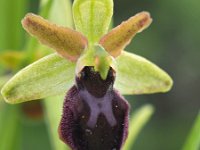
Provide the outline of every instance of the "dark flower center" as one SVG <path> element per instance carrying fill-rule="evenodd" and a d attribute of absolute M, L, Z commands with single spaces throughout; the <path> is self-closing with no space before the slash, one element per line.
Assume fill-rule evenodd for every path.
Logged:
<path fill-rule="evenodd" d="M 103 80 L 98 72 L 95 72 L 94 67 L 90 66 L 86 66 L 81 72 L 78 78 L 77 76 L 76 79 L 77 87 L 81 90 L 86 90 L 92 95 L 99 98 L 104 96 L 105 95 L 107 91 L 111 91 L 113 89 L 113 85 L 115 78 L 115 72 L 111 67 L 108 73 L 107 78 L 104 80 Z"/>

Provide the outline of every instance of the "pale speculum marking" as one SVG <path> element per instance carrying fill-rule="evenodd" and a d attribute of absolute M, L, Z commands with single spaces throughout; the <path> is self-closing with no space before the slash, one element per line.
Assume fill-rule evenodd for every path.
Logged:
<path fill-rule="evenodd" d="M 109 90 L 103 97 L 99 98 L 97 98 L 92 95 L 86 90 L 81 90 L 80 93 L 80 95 L 83 99 L 88 105 L 90 109 L 90 115 L 89 119 L 87 123 L 88 127 L 93 128 L 94 128 L 97 122 L 97 120 L 100 114 L 103 114 L 107 120 L 111 127 L 115 126 L 117 122 L 114 116 L 112 107 L 112 103 L 113 97 Z"/>

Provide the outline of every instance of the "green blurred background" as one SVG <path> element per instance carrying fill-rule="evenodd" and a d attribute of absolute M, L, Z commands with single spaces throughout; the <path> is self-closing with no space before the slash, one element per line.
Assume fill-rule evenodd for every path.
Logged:
<path fill-rule="evenodd" d="M 150 12 L 153 19 L 152 25 L 146 30 L 136 36 L 126 50 L 130 51 L 149 59 L 168 72 L 172 77 L 174 81 L 174 85 L 171 91 L 167 93 L 149 95 L 131 96 L 126 97 L 131 104 L 133 111 L 144 104 L 149 103 L 155 107 L 155 113 L 149 122 L 140 133 L 132 149 L 139 150 L 177 150 L 181 149 L 189 133 L 200 108 L 199 92 L 200 92 L 200 30 L 200 0 L 169 0 L 165 1 L 153 0 L 114 0 L 115 5 L 114 10 L 114 26 L 115 26 L 137 13 L 144 10 Z M 41 106 L 40 102 L 25 103 L 21 105 L 11 106 L 6 105 L 3 101 L 0 101 L 0 128 L 2 122 L 7 122 L 6 128 L 9 128 L 9 132 L 15 137 L 12 145 L 8 143 L 12 141 L 5 141 L 8 148 L 0 150 L 49 150 L 53 150 L 45 123 L 45 113 Z M 39 9 L 39 0 L 0 0 L 0 55 L 6 51 L 22 51 L 27 43 L 27 35 L 22 28 L 20 21 L 28 11 L 37 13 Z M 0 74 L 2 77 L 12 72 L 1 60 L 0 63 Z M 0 142 L 4 140 L 8 133 L 0 129 Z M 10 129 L 18 127 L 15 132 Z M 9 115 L 13 117 L 9 121 Z M 8 115 L 2 116 L 3 113 Z"/>
<path fill-rule="evenodd" d="M 132 107 L 134 110 L 135 105 L 139 105 L 142 103 L 152 103 L 155 107 L 155 113 L 149 124 L 144 129 L 137 140 L 135 147 L 139 150 L 144 150 L 148 149 L 153 150 L 177 150 L 181 149 L 183 143 L 200 108 L 200 99 L 199 95 L 200 89 L 200 16 L 200 0 L 169 0 L 165 1 L 153 0 L 115 0 L 115 25 L 126 19 L 136 13 L 145 10 L 151 13 L 153 20 L 152 25 L 145 31 L 137 35 L 131 44 L 127 49 L 128 50 L 145 57 L 154 62 L 169 73 L 172 77 L 174 81 L 174 85 L 171 91 L 165 94 L 146 95 L 129 97 L 128 100 L 134 99 Z"/>

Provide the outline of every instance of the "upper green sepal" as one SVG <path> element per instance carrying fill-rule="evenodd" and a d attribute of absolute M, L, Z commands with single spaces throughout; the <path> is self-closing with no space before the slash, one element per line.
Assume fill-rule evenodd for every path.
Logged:
<path fill-rule="evenodd" d="M 19 103 L 32 100 L 44 98 L 50 96 L 66 93 L 65 92 L 73 85 L 75 73 L 75 63 L 72 62 L 65 59 L 61 57 L 56 54 L 51 54 L 39 60 L 23 69 L 19 72 L 5 84 L 1 91 L 2 95 L 6 101 L 7 102 L 12 104 Z"/>
<path fill-rule="evenodd" d="M 81 32 L 87 37 L 89 42 L 92 43 L 97 43 L 102 36 L 106 33 L 109 27 L 113 13 L 113 0 L 75 0 L 73 4 L 73 14 L 74 20 L 76 27 L 77 30 Z"/>
<path fill-rule="evenodd" d="M 118 89 L 121 93 L 122 94 L 126 95 L 135 94 L 147 94 L 161 92 L 166 92 L 170 90 L 173 84 L 173 82 L 171 78 L 167 73 L 151 62 L 144 58 L 140 56 L 130 53 L 126 52 L 122 52 L 122 53 L 116 60 L 118 69 L 117 72 L 115 85 L 114 85 L 116 89 Z"/>

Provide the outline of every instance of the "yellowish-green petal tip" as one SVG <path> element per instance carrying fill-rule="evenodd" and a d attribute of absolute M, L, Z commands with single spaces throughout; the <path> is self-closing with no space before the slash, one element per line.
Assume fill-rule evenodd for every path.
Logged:
<path fill-rule="evenodd" d="M 8 84 L 4 85 L 4 86 L 1 90 L 1 94 L 2 96 L 5 101 L 6 102 L 10 104 L 13 104 L 18 103 L 16 101 L 12 100 L 13 99 L 9 96 L 10 94 L 8 93 L 11 93 L 11 90 L 8 90 L 7 85 Z"/>

